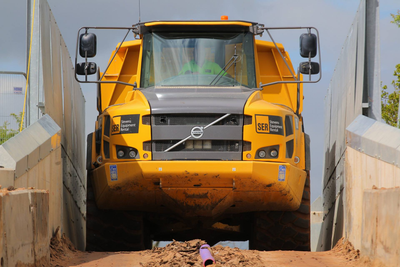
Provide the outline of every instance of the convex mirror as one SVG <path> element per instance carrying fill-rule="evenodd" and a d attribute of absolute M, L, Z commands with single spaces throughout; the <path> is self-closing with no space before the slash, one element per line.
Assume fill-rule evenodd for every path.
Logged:
<path fill-rule="evenodd" d="M 95 34 L 93 33 L 85 33 L 80 35 L 80 41 L 79 52 L 81 57 L 86 58 L 90 58 L 95 56 L 96 55 L 97 45 L 97 38 Z"/>
<path fill-rule="evenodd" d="M 312 75 L 317 74 L 320 72 L 320 67 L 318 63 L 314 62 L 301 62 L 299 66 L 299 69 L 300 73 L 308 75 Z"/>
<path fill-rule="evenodd" d="M 300 55 L 305 58 L 313 58 L 316 56 L 317 52 L 317 38 L 315 34 L 311 33 L 305 33 L 300 35 Z"/>
<path fill-rule="evenodd" d="M 80 62 L 82 63 L 77 63 L 75 68 L 78 75 L 90 75 L 95 74 L 97 70 L 97 66 L 96 63 L 92 62 Z"/>

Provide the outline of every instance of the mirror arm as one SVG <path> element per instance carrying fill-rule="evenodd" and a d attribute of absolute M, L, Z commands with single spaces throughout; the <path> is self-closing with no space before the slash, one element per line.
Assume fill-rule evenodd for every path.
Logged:
<path fill-rule="evenodd" d="M 311 62 L 311 52 L 309 52 L 309 56 L 308 60 L 309 64 L 309 81 L 311 81 L 312 70 L 311 67 L 312 69 Z"/>
<path fill-rule="evenodd" d="M 88 77 L 87 72 L 88 65 L 87 58 L 87 51 L 85 51 L 85 81 L 87 81 L 87 75 Z"/>
<path fill-rule="evenodd" d="M 75 67 L 76 69 L 78 52 L 80 32 L 85 29 L 85 33 L 87 33 L 89 28 L 90 29 L 103 29 L 107 30 L 114 29 L 124 30 L 128 30 L 127 34 L 126 35 L 114 55 L 115 58 L 116 54 L 124 41 L 131 30 L 134 32 L 138 32 L 138 27 L 134 26 L 136 27 L 82 27 L 78 30 L 77 37 L 76 45 L 75 60 Z M 101 81 L 101 79 L 97 81 L 90 81 L 87 79 L 87 75 L 86 74 L 85 77 L 85 81 L 80 80 L 78 77 L 75 69 L 75 80 L 80 83 L 94 83 L 98 84 L 105 83 L 109 83 L 120 84 L 135 87 L 135 85 L 134 84 L 118 81 Z M 85 57 L 85 73 L 87 74 L 87 65 L 88 67 L 87 61 L 87 57 Z M 135 88 L 139 90 L 141 89 Z M 107 68 L 109 67 L 108 65 Z"/>
<path fill-rule="evenodd" d="M 293 78 L 293 79 L 297 81 L 298 80 L 295 76 L 292 70 L 291 70 L 289 65 L 281 52 L 273 38 L 268 29 L 265 29 L 265 30 L 268 34 L 275 46 L 275 47 L 279 53 L 281 57 L 291 74 Z"/>
<path fill-rule="evenodd" d="M 108 30 L 113 29 L 128 30 L 128 32 L 119 46 L 113 58 L 117 55 L 116 54 L 124 41 L 131 30 L 135 33 L 140 33 L 140 32 L 136 26 L 134 27 L 82 27 L 78 30 L 77 37 L 76 45 L 75 60 L 75 67 L 76 69 L 78 52 L 80 32 L 85 29 L 85 33 L 87 33 L 89 28 L 90 29 L 103 29 Z M 101 81 L 101 77 L 99 81 L 90 81 L 87 79 L 87 75 L 85 75 L 85 80 L 83 81 L 78 78 L 77 74 L 75 69 L 75 80 L 80 83 L 93 83 L 97 84 L 108 83 L 120 84 L 128 86 L 131 86 L 138 90 L 141 88 L 137 88 L 137 84 L 133 84 L 119 81 Z M 85 57 L 85 74 L 87 74 L 87 65 L 88 67 L 87 57 Z M 107 68 L 109 67 L 108 65 Z"/>
<path fill-rule="evenodd" d="M 78 82 L 80 82 L 77 76 L 76 70 L 77 62 L 78 48 L 79 40 L 80 32 L 83 28 L 83 27 L 79 29 L 77 35 L 76 47 L 75 58 L 74 70 L 75 74 L 75 80 Z"/>
<path fill-rule="evenodd" d="M 300 101 L 300 88 L 301 84 L 299 82 L 297 85 L 297 106 L 296 113 L 299 117 Z M 300 81 L 300 69 L 298 66 L 297 72 L 297 76 L 299 79 Z"/>
<path fill-rule="evenodd" d="M 317 40 L 318 48 L 319 64 L 320 76 L 318 80 L 317 81 L 317 82 L 321 80 L 322 76 L 322 68 L 321 53 L 320 44 L 319 33 L 317 29 L 315 27 L 314 29 L 317 33 Z M 311 32 L 311 27 L 310 30 Z"/>
<path fill-rule="evenodd" d="M 106 73 L 112 62 L 116 56 L 121 47 L 129 33 L 131 29 L 128 29 L 128 30 L 122 41 L 121 40 L 120 44 L 114 54 L 112 58 L 109 62 L 99 81 L 101 81 Z"/>
<path fill-rule="evenodd" d="M 118 81 L 84 81 L 78 80 L 79 83 L 88 83 L 103 84 L 110 83 L 115 84 L 119 84 L 128 86 L 132 86 L 134 89 L 135 90 L 141 90 L 141 88 L 137 88 L 137 83 L 136 85 L 131 83 L 129 83 Z"/>
<path fill-rule="evenodd" d="M 296 29 L 306 29 L 311 32 L 311 28 L 315 30 L 317 34 L 318 55 L 320 68 L 319 76 L 318 80 L 314 81 L 300 81 L 299 79 L 295 79 L 295 81 L 278 81 L 265 84 L 260 84 L 260 89 L 267 86 L 278 84 L 283 84 L 294 83 L 298 84 L 303 83 L 315 83 L 319 82 L 322 78 L 322 73 L 321 54 L 319 32 L 315 27 L 267 27 L 262 27 L 264 28 L 259 28 L 266 31 L 267 31 L 271 38 L 273 40 L 268 30 L 275 30 Z M 276 43 L 273 41 L 275 45 L 275 47 L 277 47 Z M 283 61 L 287 64 L 286 60 Z M 294 74 L 291 71 L 292 75 Z M 280 52 L 279 48 L 278 51 Z M 299 75 L 298 78 L 300 78 Z"/>

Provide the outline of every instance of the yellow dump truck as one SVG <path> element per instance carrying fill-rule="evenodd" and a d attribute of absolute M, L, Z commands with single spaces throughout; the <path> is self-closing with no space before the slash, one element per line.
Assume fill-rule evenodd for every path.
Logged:
<path fill-rule="evenodd" d="M 320 73 L 320 60 L 318 31 L 314 27 L 268 28 L 254 22 L 225 20 L 213 21 L 160 21 L 142 22 L 127 28 L 82 27 L 78 32 L 76 64 L 76 79 L 82 83 L 97 83 L 97 107 L 99 114 L 95 123 L 95 131 L 88 135 L 87 144 L 87 250 L 137 250 L 150 248 L 153 240 L 183 240 L 201 238 L 212 244 L 222 240 L 249 240 L 250 249 L 270 250 L 283 249 L 310 250 L 310 209 L 309 200 L 310 140 L 304 132 L 303 111 L 303 83 L 319 81 L 311 79 L 311 75 Z M 108 64 L 102 72 L 94 62 L 87 61 L 96 55 L 97 38 L 94 32 L 98 30 L 126 30 L 126 35 L 111 54 Z M 294 69 L 289 56 L 282 45 L 274 41 L 271 31 L 301 28 L 304 32 L 300 37 L 300 55 L 308 59 Z M 271 36 L 271 41 L 256 40 L 256 36 L 265 33 Z M 319 62 L 310 62 L 318 54 Z M 305 82 L 302 78 L 303 74 L 310 78 Z M 78 63 L 78 57 L 85 59 Z"/>

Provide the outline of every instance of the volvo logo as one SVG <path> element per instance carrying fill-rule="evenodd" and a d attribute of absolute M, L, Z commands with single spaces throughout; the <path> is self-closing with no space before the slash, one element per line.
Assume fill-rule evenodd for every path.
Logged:
<path fill-rule="evenodd" d="M 191 130 L 191 136 L 196 139 L 198 139 L 202 137 L 204 132 L 203 129 L 203 127 L 197 126 L 195 128 L 194 126 Z"/>

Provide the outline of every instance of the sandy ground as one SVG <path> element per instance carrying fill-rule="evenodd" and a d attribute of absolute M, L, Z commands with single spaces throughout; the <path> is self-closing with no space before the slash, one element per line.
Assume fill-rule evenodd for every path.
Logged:
<path fill-rule="evenodd" d="M 194 240 L 183 242 L 179 242 L 175 241 L 163 248 L 157 248 L 150 250 L 135 252 L 83 252 L 75 250 L 72 244 L 66 238 L 57 236 L 52 239 L 51 244 L 51 263 L 53 267 L 70 266 L 95 267 L 100 266 L 132 266 L 151 267 L 160 266 L 164 267 L 171 266 L 177 266 L 181 267 L 192 266 L 202 266 L 202 262 L 199 254 L 199 247 L 205 242 L 201 240 Z M 360 259 L 359 251 L 354 250 L 352 245 L 348 241 L 340 240 L 333 250 L 324 252 L 274 251 L 270 252 L 247 250 L 241 250 L 237 248 L 231 248 L 218 245 L 211 248 L 216 264 L 208 266 L 252 266 L 256 267 L 265 266 L 271 267 L 280 266 L 314 267 L 335 266 L 342 266 L 359 267 L 364 266 L 377 267 L 381 264 L 371 263 L 366 259 Z"/>

